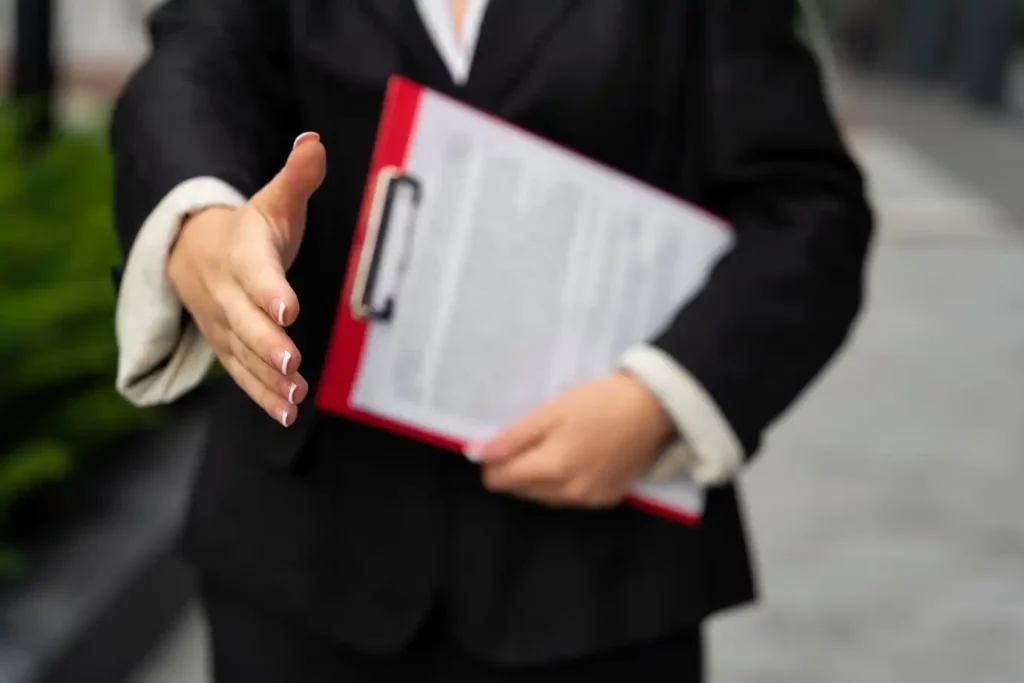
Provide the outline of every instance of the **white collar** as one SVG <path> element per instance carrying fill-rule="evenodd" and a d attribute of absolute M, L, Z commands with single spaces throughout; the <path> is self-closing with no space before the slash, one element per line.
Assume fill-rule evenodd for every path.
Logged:
<path fill-rule="evenodd" d="M 415 4 L 428 34 L 456 84 L 463 84 L 468 80 L 488 0 L 466 0 L 466 8 L 463 20 L 461 38 L 455 35 L 451 10 L 451 0 L 415 0 Z"/>

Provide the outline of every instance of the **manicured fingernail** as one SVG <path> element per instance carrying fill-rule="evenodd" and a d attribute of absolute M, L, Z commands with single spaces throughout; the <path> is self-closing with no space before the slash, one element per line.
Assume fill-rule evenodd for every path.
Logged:
<path fill-rule="evenodd" d="M 288 364 L 292 356 L 292 354 L 288 351 L 283 351 L 280 369 L 281 374 L 285 375 L 289 374 L 288 371 Z"/>
<path fill-rule="evenodd" d="M 289 388 L 288 395 L 288 400 L 292 405 L 296 405 L 295 400 L 295 393 L 299 386 L 295 383 L 291 383 Z"/>
<path fill-rule="evenodd" d="M 293 144 L 293 149 L 297 147 L 304 142 L 311 140 L 320 140 L 320 135 L 315 132 L 306 132 L 299 135 L 295 140 Z"/>
<path fill-rule="evenodd" d="M 281 410 L 280 421 L 283 427 L 289 427 L 289 420 L 290 414 L 288 410 Z"/>
<path fill-rule="evenodd" d="M 286 310 L 286 306 L 283 301 L 279 301 L 272 306 L 272 307 L 276 314 L 276 319 L 279 325 L 284 326 L 284 317 Z"/>

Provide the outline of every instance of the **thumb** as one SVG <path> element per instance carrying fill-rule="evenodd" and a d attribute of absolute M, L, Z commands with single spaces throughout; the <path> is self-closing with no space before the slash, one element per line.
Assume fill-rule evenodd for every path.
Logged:
<path fill-rule="evenodd" d="M 252 198 L 252 204 L 268 217 L 281 221 L 290 221 L 304 218 L 307 202 L 323 182 L 326 172 L 326 151 L 317 133 L 304 133 L 297 138 L 290 154 L 282 170 Z"/>

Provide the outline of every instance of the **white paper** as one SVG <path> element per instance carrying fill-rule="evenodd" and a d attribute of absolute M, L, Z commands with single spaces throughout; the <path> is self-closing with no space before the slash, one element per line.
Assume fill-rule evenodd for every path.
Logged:
<path fill-rule="evenodd" d="M 384 291 L 395 300 L 391 320 L 372 322 L 352 399 L 359 409 L 465 441 L 483 439 L 574 384 L 609 374 L 624 350 L 657 334 L 701 287 L 711 267 L 731 244 L 731 233 L 720 221 L 677 199 L 428 91 L 423 98 L 404 170 L 422 183 L 422 200 L 418 208 L 398 197 L 382 246 L 381 267 L 373 293 L 375 303 Z M 404 268 L 396 267 L 405 254 Z"/>

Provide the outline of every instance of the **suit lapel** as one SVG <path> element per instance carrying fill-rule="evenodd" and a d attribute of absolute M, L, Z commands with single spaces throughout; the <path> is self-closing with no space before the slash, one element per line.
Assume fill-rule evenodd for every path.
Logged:
<path fill-rule="evenodd" d="M 481 29 L 470 75 L 465 91 L 470 100 L 496 102 L 512 83 L 525 71 L 559 23 L 580 0 L 490 0 Z M 428 58 L 429 63 L 441 61 L 429 40 L 412 0 L 357 0 L 361 7 L 395 37 L 402 46 L 422 56 L 428 44 L 432 53 Z"/>
<path fill-rule="evenodd" d="M 377 21 L 395 40 L 405 54 L 413 56 L 413 60 L 403 60 L 404 66 L 402 74 L 426 85 L 446 91 L 450 91 L 454 85 L 449 72 L 428 34 L 413 0 L 357 0 L 367 14 Z"/>
<path fill-rule="evenodd" d="M 436 51 L 426 32 L 421 18 L 413 0 L 357 0 L 366 13 L 382 25 L 386 31 L 392 35 L 398 44 L 404 48 L 417 51 L 423 48 L 425 39 L 436 55 Z"/>
<path fill-rule="evenodd" d="M 557 25 L 580 0 L 490 0 L 481 29 L 467 88 L 467 94 L 472 100 L 494 101 L 521 75 L 539 52 L 542 45 L 552 34 Z"/>

